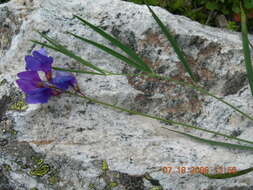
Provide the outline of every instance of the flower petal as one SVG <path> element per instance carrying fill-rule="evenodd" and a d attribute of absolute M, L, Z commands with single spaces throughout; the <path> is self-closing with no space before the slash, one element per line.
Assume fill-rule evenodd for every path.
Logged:
<path fill-rule="evenodd" d="M 37 71 L 51 72 L 52 68 L 53 58 L 48 56 L 47 57 L 47 52 L 43 49 L 38 50 L 40 51 L 33 51 L 32 54 L 34 56 L 25 56 L 26 68 L 26 70 Z"/>
<path fill-rule="evenodd" d="M 49 99 L 52 95 L 52 89 L 48 88 L 38 88 L 38 89 L 31 91 L 27 94 L 26 95 L 26 103 L 31 104 L 43 103 L 47 103 Z"/>
<path fill-rule="evenodd" d="M 67 90 L 69 86 L 74 86 L 77 82 L 75 77 L 71 74 L 66 72 L 56 71 L 56 77 L 53 78 L 51 82 L 53 84 L 57 87 L 64 90 Z"/>
<path fill-rule="evenodd" d="M 26 70 L 35 71 L 41 71 L 41 63 L 36 59 L 32 56 L 25 56 L 26 68 Z"/>
<path fill-rule="evenodd" d="M 35 71 L 23 71 L 25 72 L 21 72 L 16 75 L 21 79 L 29 80 L 33 81 L 37 81 L 40 82 L 41 80 L 37 72 Z"/>
<path fill-rule="evenodd" d="M 34 90 L 38 88 L 38 86 L 36 82 L 28 80 L 20 79 L 18 80 L 16 80 L 16 82 L 23 92 L 27 93 Z"/>
<path fill-rule="evenodd" d="M 52 57 L 41 54 L 39 51 L 33 51 L 32 53 L 34 57 L 35 58 L 41 62 L 41 63 L 48 64 L 52 64 L 53 62 L 53 58 Z"/>
<path fill-rule="evenodd" d="M 47 51 L 43 48 L 40 48 L 38 51 L 39 53 L 45 56 L 49 56 L 48 55 Z"/>

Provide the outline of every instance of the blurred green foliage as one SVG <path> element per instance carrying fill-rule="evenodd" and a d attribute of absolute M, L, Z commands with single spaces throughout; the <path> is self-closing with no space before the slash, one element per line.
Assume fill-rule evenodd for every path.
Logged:
<path fill-rule="evenodd" d="M 0 4 L 8 2 L 10 0 L 0 0 Z"/>
<path fill-rule="evenodd" d="M 158 6 L 162 7 L 175 14 L 183 15 L 188 17 L 203 24 L 207 24 L 213 26 L 217 26 L 215 19 L 217 15 L 224 15 L 228 22 L 227 28 L 233 30 L 240 30 L 240 24 L 234 21 L 234 16 L 240 12 L 240 3 L 241 1 L 247 11 L 252 13 L 253 5 L 253 0 L 145 0 L 150 5 Z M 125 0 L 132 2 L 140 4 L 144 4 L 144 0 Z"/>

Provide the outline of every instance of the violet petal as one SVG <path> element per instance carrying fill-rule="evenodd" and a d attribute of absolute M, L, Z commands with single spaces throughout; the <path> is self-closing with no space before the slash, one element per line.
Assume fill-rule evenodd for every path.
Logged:
<path fill-rule="evenodd" d="M 59 88 L 65 90 L 67 90 L 69 86 L 74 86 L 77 82 L 75 77 L 70 73 L 58 71 L 56 71 L 56 77 L 53 78 L 51 82 Z"/>
<path fill-rule="evenodd" d="M 48 88 L 38 88 L 38 89 L 31 91 L 27 94 L 26 95 L 26 103 L 31 104 L 43 103 L 47 103 L 49 99 L 52 95 L 52 89 Z"/>
<path fill-rule="evenodd" d="M 36 81 L 41 81 L 41 80 L 37 72 L 35 71 L 23 71 L 25 72 L 21 72 L 16 75 L 21 79 Z"/>
<path fill-rule="evenodd" d="M 26 93 L 27 93 L 34 90 L 38 88 L 38 86 L 36 82 L 30 80 L 18 79 L 20 80 L 16 80 L 16 82 L 21 90 Z"/>

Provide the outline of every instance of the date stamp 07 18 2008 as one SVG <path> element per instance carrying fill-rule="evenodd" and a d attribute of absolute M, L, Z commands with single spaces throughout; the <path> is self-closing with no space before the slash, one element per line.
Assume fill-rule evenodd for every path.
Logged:
<path fill-rule="evenodd" d="M 231 173 L 229 174 L 235 173 L 237 172 L 237 168 L 234 166 L 225 167 L 223 166 L 217 166 L 212 168 L 207 166 L 174 166 L 176 167 L 170 166 L 166 166 L 162 167 L 162 172 L 169 175 L 173 173 L 176 173 L 181 175 L 184 174 L 207 174 L 211 173 L 214 174 L 218 174 Z"/>

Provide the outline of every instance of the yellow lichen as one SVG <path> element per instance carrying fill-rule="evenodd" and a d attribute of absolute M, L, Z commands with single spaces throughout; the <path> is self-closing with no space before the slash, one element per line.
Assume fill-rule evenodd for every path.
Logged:
<path fill-rule="evenodd" d="M 36 163 L 35 164 L 39 166 L 43 164 L 44 162 L 44 160 L 34 156 L 32 156 L 32 160 Z"/>
<path fill-rule="evenodd" d="M 28 107 L 28 105 L 23 101 L 19 101 L 10 106 L 10 110 L 19 111 L 25 111 Z"/>
<path fill-rule="evenodd" d="M 148 190 L 162 190 L 164 189 L 160 186 L 155 186 L 157 187 L 153 187 Z"/>
<path fill-rule="evenodd" d="M 58 181 L 58 177 L 56 176 L 52 176 L 48 179 L 49 183 L 49 184 L 53 185 L 57 183 Z"/>
<path fill-rule="evenodd" d="M 118 186 L 118 183 L 116 182 L 111 182 L 109 185 L 110 188 L 113 188 Z"/>
<path fill-rule="evenodd" d="M 30 171 L 30 175 L 37 176 L 41 177 L 47 174 L 50 170 L 50 168 L 48 164 L 43 164 L 39 167 L 34 169 L 35 170 Z"/>
<path fill-rule="evenodd" d="M 7 164 L 3 164 L 2 167 L 5 171 L 11 171 L 12 170 L 11 166 Z"/>
<path fill-rule="evenodd" d="M 89 189 L 90 190 L 95 190 L 96 189 L 94 184 L 90 183 L 88 187 Z"/>
<path fill-rule="evenodd" d="M 106 160 L 103 160 L 102 163 L 102 168 L 101 168 L 103 172 L 107 171 L 109 168 L 107 163 Z"/>

